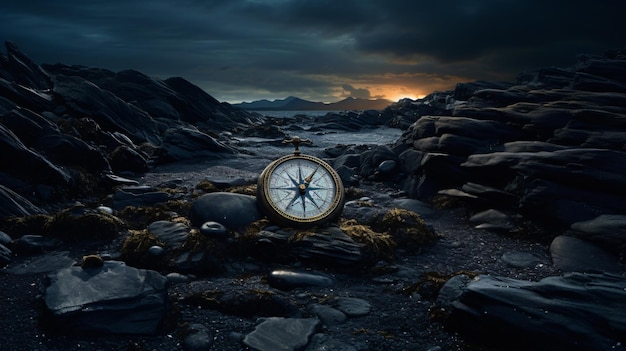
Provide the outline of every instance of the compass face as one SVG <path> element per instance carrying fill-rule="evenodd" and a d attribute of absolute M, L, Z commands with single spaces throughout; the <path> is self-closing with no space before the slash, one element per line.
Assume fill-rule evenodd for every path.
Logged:
<path fill-rule="evenodd" d="M 297 225 L 305 223 L 316 224 L 336 219 L 342 211 L 344 199 L 344 191 L 342 183 L 338 175 L 326 162 L 315 157 L 306 155 L 289 155 L 281 158 L 268 165 L 259 178 L 258 193 L 262 205 L 271 219 L 280 223 Z"/>

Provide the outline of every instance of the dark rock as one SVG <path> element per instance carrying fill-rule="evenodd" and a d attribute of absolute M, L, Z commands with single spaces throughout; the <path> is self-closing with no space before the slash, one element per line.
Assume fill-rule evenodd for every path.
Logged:
<path fill-rule="evenodd" d="M 592 243 L 572 237 L 562 235 L 555 237 L 550 245 L 550 251 L 552 258 L 553 264 L 564 272 L 617 272 L 624 271 L 623 265 L 618 264 L 618 257 Z"/>
<path fill-rule="evenodd" d="M 473 215 L 468 220 L 478 228 L 499 231 L 507 231 L 515 228 L 513 219 L 508 215 L 504 213 L 494 209 L 489 209 Z"/>
<path fill-rule="evenodd" d="M 450 314 L 445 324 L 473 342 L 497 349 L 536 350 L 553 350 L 557 349 L 580 350 L 623 350 L 623 336 L 626 332 L 623 312 L 626 307 L 626 279 L 623 275 L 571 273 L 563 276 L 556 276 L 545 278 L 537 282 L 495 276 L 481 275 L 472 280 L 466 277 L 462 279 L 452 278 L 441 289 L 437 303 Z"/>
<path fill-rule="evenodd" d="M 158 259 L 164 257 L 166 251 L 163 247 L 156 245 L 155 245 L 148 248 L 147 253 L 148 255 Z"/>
<path fill-rule="evenodd" d="M 40 66 L 35 63 L 26 55 L 20 51 L 16 43 L 6 40 L 5 45 L 7 52 L 8 69 L 11 71 L 12 75 L 16 82 L 24 86 L 40 90 L 52 89 L 52 84 L 49 76 Z"/>
<path fill-rule="evenodd" d="M 79 267 L 71 267 L 49 274 L 44 281 L 44 299 L 49 319 L 46 326 L 54 331 L 66 333 L 104 333 L 127 334 L 155 334 L 166 312 L 167 302 L 166 278 L 154 271 L 136 269 L 115 261 L 105 261 L 103 267 L 86 269 Z"/>
<path fill-rule="evenodd" d="M 137 192 L 130 188 L 124 187 L 114 193 L 113 198 L 113 209 L 120 210 L 128 206 L 140 207 L 145 206 L 150 206 L 159 203 L 167 202 L 171 198 L 169 193 L 158 191 L 147 191 Z"/>
<path fill-rule="evenodd" d="M 157 238 L 165 243 L 168 248 L 175 250 L 180 249 L 187 239 L 190 229 L 186 224 L 161 220 L 160 221 L 156 221 L 148 225 L 147 229 L 150 234 L 154 234 Z"/>
<path fill-rule="evenodd" d="M 330 327 L 342 324 L 347 320 L 347 316 L 342 312 L 336 309 L 325 305 L 315 304 L 309 307 L 309 311 L 314 314 L 318 317 L 324 326 Z"/>
<path fill-rule="evenodd" d="M 11 262 L 12 253 L 10 249 L 5 246 L 5 244 L 0 243 L 0 268 L 2 268 Z"/>
<path fill-rule="evenodd" d="M 183 350 L 188 351 L 205 351 L 210 349 L 214 342 L 213 337 L 208 328 L 201 324 L 197 323 L 193 323 L 187 326 L 187 332 L 186 336 L 183 341 Z"/>
<path fill-rule="evenodd" d="M 0 160 L 0 168 L 8 171 L 11 175 L 36 182 L 41 182 L 53 185 L 67 185 L 72 177 L 69 174 L 54 164 L 49 160 L 40 154 L 33 151 L 24 145 L 14 133 L 7 129 L 4 125 L 0 124 L 0 154 L 4 155 Z"/>
<path fill-rule="evenodd" d="M 54 238 L 45 237 L 41 235 L 24 235 L 15 240 L 14 245 L 14 249 L 16 253 L 25 254 L 33 254 L 42 253 L 53 250 L 61 245 L 60 241 Z"/>
<path fill-rule="evenodd" d="M 342 312 L 349 317 L 361 317 L 369 314 L 371 310 L 371 306 L 369 302 L 365 300 L 360 298 L 346 297 L 339 297 L 332 300 L 331 304 L 337 309 Z"/>
<path fill-rule="evenodd" d="M 503 254 L 500 259 L 504 262 L 513 267 L 518 268 L 531 268 L 535 267 L 539 264 L 543 264 L 548 262 L 550 260 L 548 258 L 543 256 L 536 253 L 519 251 L 510 251 Z"/>
<path fill-rule="evenodd" d="M 113 150 L 109 156 L 110 164 L 113 171 L 117 173 L 127 171 L 137 173 L 144 173 L 149 170 L 148 161 L 146 157 L 136 150 L 126 145 L 122 145 Z"/>
<path fill-rule="evenodd" d="M 200 228 L 200 233 L 201 233 L 209 237 L 221 238 L 225 238 L 228 234 L 226 227 L 217 222 L 209 221 L 202 224 Z"/>
<path fill-rule="evenodd" d="M 435 211 L 433 207 L 429 204 L 425 202 L 419 200 L 406 198 L 401 198 L 399 199 L 394 199 L 389 203 L 389 207 L 394 208 L 398 208 L 407 210 L 416 213 L 422 217 L 425 218 L 431 217 Z"/>
<path fill-rule="evenodd" d="M 39 208 L 23 197 L 8 188 L 0 184 L 0 218 L 4 218 L 12 216 L 22 217 L 45 212 L 44 210 Z"/>
<path fill-rule="evenodd" d="M 235 230 L 244 228 L 253 222 L 262 218 L 257 206 L 256 198 L 251 196 L 234 193 L 220 192 L 206 194 L 195 200 L 192 205 L 189 214 L 189 218 L 193 226 L 200 227 L 206 222 L 213 221 L 220 223 L 229 229 Z"/>
<path fill-rule="evenodd" d="M 0 244 L 5 245 L 10 245 L 12 242 L 13 241 L 11 237 L 6 233 L 2 231 L 0 231 Z"/>
<path fill-rule="evenodd" d="M 173 129 L 169 129 L 164 133 L 163 140 L 158 153 L 158 163 L 164 163 L 192 159 L 210 158 L 213 159 L 221 159 L 232 156 L 235 152 L 235 150 L 227 146 L 210 136 L 195 129 L 189 128 L 177 128 Z"/>
<path fill-rule="evenodd" d="M 333 285 L 334 281 L 331 277 L 313 272 L 307 272 L 288 270 L 275 270 L 270 272 L 267 277 L 269 285 L 280 290 L 291 290 L 302 287 L 329 287 Z"/>
<path fill-rule="evenodd" d="M 605 247 L 614 249 L 619 247 L 623 247 L 626 243 L 626 215 L 618 215 L 604 214 L 590 220 L 573 223 L 571 226 L 572 231 L 578 236 L 586 240 L 600 244 Z"/>
<path fill-rule="evenodd" d="M 324 334 L 318 333 L 311 338 L 311 340 L 304 351 L 324 351 L 328 350 L 339 351 L 357 351 L 357 348 L 349 344 L 339 340 L 337 340 Z"/>
<path fill-rule="evenodd" d="M 6 269 L 7 272 L 18 275 L 33 274 L 45 273 L 52 272 L 56 270 L 70 267 L 76 263 L 76 260 L 69 256 L 69 251 L 53 251 L 51 252 L 37 256 L 31 259 L 21 260 L 10 265 Z"/>
<path fill-rule="evenodd" d="M 293 243 L 295 253 L 301 259 L 315 262 L 332 266 L 353 266 L 362 262 L 364 256 L 361 250 L 362 246 L 356 242 L 339 228 L 335 227 L 327 227 L 321 229 L 319 232 L 311 233 L 298 240 Z"/>
<path fill-rule="evenodd" d="M 397 167 L 397 162 L 394 160 L 386 160 L 382 162 L 381 162 L 376 169 L 377 172 L 384 176 L 392 175 L 396 169 Z"/>
<path fill-rule="evenodd" d="M 271 317 L 266 319 L 256 327 L 254 331 L 245 336 L 243 342 L 246 346 L 259 351 L 294 351 L 302 349 L 308 344 L 309 340 L 319 326 L 320 322 L 317 318 L 289 318 Z"/>

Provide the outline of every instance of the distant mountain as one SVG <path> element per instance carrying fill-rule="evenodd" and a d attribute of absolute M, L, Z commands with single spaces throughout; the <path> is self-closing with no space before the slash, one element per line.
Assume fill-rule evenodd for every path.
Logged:
<path fill-rule="evenodd" d="M 284 99 L 278 99 L 271 101 L 266 99 L 249 102 L 245 102 L 237 104 L 233 104 L 233 106 L 248 110 L 267 110 L 284 111 L 288 110 L 292 111 L 299 110 L 334 110 L 338 111 L 349 110 L 381 110 L 390 105 L 392 101 L 381 99 L 372 100 L 349 97 L 338 102 L 330 103 L 314 102 L 298 98 L 293 96 L 290 96 Z"/>

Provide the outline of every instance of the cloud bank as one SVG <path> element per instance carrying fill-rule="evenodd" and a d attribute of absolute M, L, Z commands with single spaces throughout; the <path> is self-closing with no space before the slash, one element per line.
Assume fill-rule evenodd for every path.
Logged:
<path fill-rule="evenodd" d="M 586 1 L 544 0 L 451 0 L 443 2 L 416 0 L 264 0 L 191 0 L 177 1 L 155 0 L 62 1 L 30 0 L 3 4 L 0 13 L 0 39 L 13 41 L 37 63 L 63 63 L 108 68 L 113 70 L 134 69 L 159 77 L 182 76 L 222 101 L 236 102 L 293 95 L 316 101 L 335 101 L 345 96 L 396 99 L 405 96 L 415 97 L 436 90 L 450 89 L 458 82 L 480 79 L 491 80 L 511 80 L 521 71 L 547 66 L 566 66 L 575 62 L 575 55 L 581 53 L 600 54 L 606 50 L 626 47 L 622 17 L 626 10 L 626 2 L 611 0 Z"/>

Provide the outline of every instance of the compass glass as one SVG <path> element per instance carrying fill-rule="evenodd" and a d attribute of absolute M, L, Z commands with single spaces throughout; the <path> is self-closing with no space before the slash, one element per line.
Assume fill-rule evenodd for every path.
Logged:
<path fill-rule="evenodd" d="M 337 173 L 326 163 L 321 160 L 310 156 L 303 155 L 284 157 L 271 164 L 264 173 L 262 183 L 264 199 L 273 211 L 281 217 L 293 222 L 299 223 L 320 221 L 336 213 L 339 206 L 343 204 L 343 187 Z"/>

